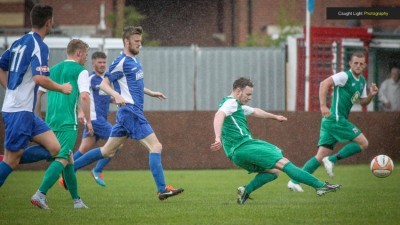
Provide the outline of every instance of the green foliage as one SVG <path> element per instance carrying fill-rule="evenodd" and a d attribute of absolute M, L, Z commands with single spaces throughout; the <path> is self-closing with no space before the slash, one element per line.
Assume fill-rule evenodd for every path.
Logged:
<path fill-rule="evenodd" d="M 280 1 L 280 5 L 278 15 L 278 23 L 277 25 L 279 29 L 279 37 L 275 39 L 270 36 L 272 35 L 265 34 L 259 33 L 261 32 L 257 32 L 250 34 L 245 42 L 240 44 L 241 46 L 252 47 L 276 47 L 281 45 L 285 43 L 287 36 L 296 34 L 300 33 L 299 28 L 302 24 L 290 15 L 295 13 L 297 9 L 295 0 L 288 0 L 287 4 Z"/>
<path fill-rule="evenodd" d="M 185 187 L 185 193 L 162 202 L 157 199 L 155 186 L 150 171 L 105 171 L 105 179 L 107 186 L 103 188 L 96 184 L 88 171 L 81 171 L 77 172 L 80 195 L 90 209 L 74 210 L 72 201 L 68 192 L 56 184 L 47 195 L 48 200 L 51 211 L 47 211 L 36 208 L 29 202 L 31 196 L 38 188 L 43 175 L 43 171 L 17 171 L 13 172 L 0 190 L 0 224 L 17 224 L 44 225 L 49 224 L 90 225 L 105 224 L 109 225 L 120 224 L 172 224 L 176 225 L 199 224 L 225 224 L 230 225 L 241 224 L 270 224 L 279 225 L 294 224 L 298 225 L 343 224 L 349 225 L 370 224 L 379 224 L 392 225 L 399 224 L 399 217 L 400 197 L 398 190 L 400 183 L 400 170 L 395 169 L 393 174 L 387 178 L 377 178 L 372 175 L 369 169 L 369 165 L 337 165 L 335 169 L 335 179 L 330 181 L 323 168 L 317 169 L 315 176 L 333 183 L 339 183 L 343 185 L 342 190 L 319 197 L 313 188 L 303 185 L 305 192 L 301 193 L 294 193 L 289 191 L 286 186 L 289 178 L 283 173 L 274 181 L 264 186 L 250 195 L 253 199 L 243 206 L 236 204 L 236 188 L 249 182 L 255 176 L 243 170 L 183 170 L 165 171 L 167 182 L 177 187 Z"/>
<path fill-rule="evenodd" d="M 139 26 L 144 19 L 146 19 L 146 16 L 142 15 L 135 7 L 131 6 L 127 6 L 125 7 L 124 8 L 123 27 L 120 28 L 122 29 L 126 26 Z M 111 25 L 112 23 L 113 25 L 113 36 L 116 37 L 122 37 L 122 30 L 117 30 L 117 29 L 115 25 L 117 21 L 117 14 L 115 13 L 111 13 L 107 15 L 107 19 Z M 144 45 L 147 46 L 159 46 L 160 44 L 159 40 L 154 40 L 150 39 L 148 34 L 144 31 L 143 35 Z"/>

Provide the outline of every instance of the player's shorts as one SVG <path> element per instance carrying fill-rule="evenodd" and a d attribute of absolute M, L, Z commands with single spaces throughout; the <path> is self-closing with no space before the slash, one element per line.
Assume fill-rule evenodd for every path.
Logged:
<path fill-rule="evenodd" d="M 111 123 L 106 120 L 92 120 L 92 124 L 94 132 L 94 136 L 96 137 L 96 141 L 100 139 L 107 140 L 109 137 L 111 133 L 112 127 Z M 86 138 L 88 135 L 87 127 L 85 126 L 82 136 L 82 138 Z"/>
<path fill-rule="evenodd" d="M 76 141 L 78 135 L 78 131 L 76 130 L 69 130 L 67 131 L 54 131 L 55 134 L 59 142 L 61 147 L 60 151 L 56 157 L 54 158 L 63 158 L 69 161 L 70 155 L 73 151 Z"/>
<path fill-rule="evenodd" d="M 246 170 L 251 173 L 254 172 L 263 172 L 266 170 L 275 168 L 275 164 L 281 159 L 283 158 L 283 154 L 281 150 L 276 146 L 267 142 L 260 140 L 256 139 L 252 139 L 245 142 L 241 145 L 235 149 L 232 157 L 232 161 L 238 166 Z"/>
<path fill-rule="evenodd" d="M 123 137 L 127 136 L 132 139 L 139 140 L 143 139 L 154 132 L 146 118 L 141 110 L 135 109 L 133 105 L 127 103 L 127 105 L 120 107 L 117 112 L 116 117 L 116 123 L 113 127 L 111 132 L 110 137 Z"/>
<path fill-rule="evenodd" d="M 24 111 L 19 112 L 15 112 L 11 113 L 7 112 L 2 112 L 2 116 L 5 129 L 5 135 L 4 148 L 10 151 L 17 151 L 21 149 L 25 149 L 28 145 L 29 141 L 34 137 L 50 130 L 49 126 L 32 112 Z"/>
<path fill-rule="evenodd" d="M 359 129 L 353 124 L 346 119 L 340 119 L 337 121 L 334 119 L 327 118 L 323 118 L 321 124 L 319 141 L 318 142 L 318 146 L 323 146 L 332 149 L 334 148 L 337 142 L 345 142 L 350 141 L 354 139 L 362 133 L 360 129 Z"/>

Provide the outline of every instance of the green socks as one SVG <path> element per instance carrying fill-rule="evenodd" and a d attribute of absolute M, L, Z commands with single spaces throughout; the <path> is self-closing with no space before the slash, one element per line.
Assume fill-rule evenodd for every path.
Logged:
<path fill-rule="evenodd" d="M 309 173 L 301 169 L 296 166 L 291 162 L 288 162 L 283 168 L 283 172 L 285 172 L 291 179 L 305 184 L 314 188 L 319 188 L 323 186 L 324 184 L 325 183 L 318 180 L 318 179 Z"/>
<path fill-rule="evenodd" d="M 338 162 L 337 161 L 351 156 L 362 151 L 360 145 L 355 142 L 352 142 L 346 145 L 336 154 L 329 156 L 329 160 L 334 163 Z"/>
<path fill-rule="evenodd" d="M 276 179 L 277 177 L 277 175 L 272 173 L 260 173 L 255 176 L 255 177 L 245 188 L 246 192 L 249 194 L 262 186 L 267 183 Z"/>
<path fill-rule="evenodd" d="M 52 162 L 46 171 L 40 187 L 39 186 L 39 191 L 44 194 L 47 194 L 48 190 L 56 183 L 60 176 L 60 175 L 64 168 L 64 165 L 60 162 L 56 160 Z"/>
<path fill-rule="evenodd" d="M 303 167 L 303 170 L 311 174 L 313 174 L 318 168 L 321 164 L 315 157 L 312 157 L 311 159 L 307 161 Z M 292 180 L 293 184 L 294 183 L 298 184 L 301 183 L 295 180 Z"/>
<path fill-rule="evenodd" d="M 64 169 L 64 183 L 65 181 L 68 188 L 68 192 L 69 191 L 72 198 L 73 199 L 78 199 L 80 198 L 78 192 L 78 187 L 76 175 L 74 169 L 74 165 L 72 164 L 67 164 L 67 165 Z"/>

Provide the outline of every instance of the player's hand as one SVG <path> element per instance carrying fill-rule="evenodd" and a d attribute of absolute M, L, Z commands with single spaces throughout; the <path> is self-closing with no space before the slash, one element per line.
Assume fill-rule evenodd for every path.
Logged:
<path fill-rule="evenodd" d="M 373 96 L 377 95 L 379 90 L 375 83 L 372 83 L 369 89 L 371 95 Z"/>
<path fill-rule="evenodd" d="M 114 98 L 115 100 L 115 104 L 119 105 L 117 106 L 122 106 L 126 105 L 126 102 L 124 98 L 120 95 L 116 95 Z"/>
<path fill-rule="evenodd" d="M 331 114 L 329 108 L 326 106 L 321 106 L 321 113 L 323 117 L 328 118 L 330 115 Z"/>
<path fill-rule="evenodd" d="M 220 138 L 216 138 L 214 143 L 212 143 L 210 147 L 211 151 L 217 151 L 221 149 L 222 148 L 222 144 Z"/>
<path fill-rule="evenodd" d="M 90 122 L 86 122 L 86 124 L 85 125 L 88 132 L 89 136 L 93 136 L 94 135 L 94 131 L 92 125 L 92 123 Z"/>
<path fill-rule="evenodd" d="M 154 97 L 155 97 L 161 100 L 167 99 L 167 98 L 163 93 L 159 92 L 152 92 L 151 96 Z"/>
<path fill-rule="evenodd" d="M 61 85 L 61 87 L 62 93 L 66 94 L 70 94 L 72 91 L 72 87 L 70 83 L 68 82 L 69 83 L 65 83 Z"/>
<path fill-rule="evenodd" d="M 78 113 L 78 122 L 82 124 L 85 124 L 85 118 L 83 113 L 79 112 Z"/>
<path fill-rule="evenodd" d="M 277 120 L 280 122 L 287 121 L 287 118 L 281 115 L 277 115 L 276 117 L 276 121 Z"/>

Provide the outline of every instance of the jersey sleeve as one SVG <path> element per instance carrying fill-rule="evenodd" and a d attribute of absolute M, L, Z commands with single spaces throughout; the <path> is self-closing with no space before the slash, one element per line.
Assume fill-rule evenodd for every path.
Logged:
<path fill-rule="evenodd" d="M 89 78 L 89 74 L 87 70 L 84 70 L 79 74 L 78 79 L 78 85 L 79 91 L 80 93 L 85 92 L 86 92 L 90 93 L 90 87 Z"/>
<path fill-rule="evenodd" d="M 39 86 L 38 90 L 43 92 L 46 93 L 47 93 L 48 90 L 41 86 Z"/>
<path fill-rule="evenodd" d="M 340 72 L 340 73 L 335 74 L 331 76 L 334 82 L 335 86 L 338 86 L 343 87 L 346 83 L 348 79 L 348 75 L 344 72 Z"/>
<path fill-rule="evenodd" d="M 219 109 L 219 111 L 223 111 L 226 115 L 226 116 L 230 116 L 231 115 L 235 112 L 237 111 L 238 105 L 236 100 L 234 99 L 229 99 L 225 101 Z"/>
<path fill-rule="evenodd" d="M 367 89 L 366 84 L 364 87 L 361 95 L 360 98 L 365 98 L 368 96 L 367 93 L 366 87 Z"/>
<path fill-rule="evenodd" d="M 49 70 L 50 72 L 48 65 L 49 54 L 49 50 L 48 46 L 44 44 L 40 44 L 36 42 L 35 41 L 35 45 L 34 50 L 32 54 L 32 58 L 30 63 L 31 65 L 32 72 L 32 76 L 38 75 L 42 75 L 49 76 Z"/>
<path fill-rule="evenodd" d="M 3 71 L 7 71 L 9 70 L 10 54 L 10 50 L 8 49 L 1 55 L 0 62 L 0 67 Z"/>
<path fill-rule="evenodd" d="M 254 113 L 254 108 L 251 107 L 246 105 L 243 105 L 242 108 L 244 112 L 245 115 L 247 116 L 253 113 Z"/>

